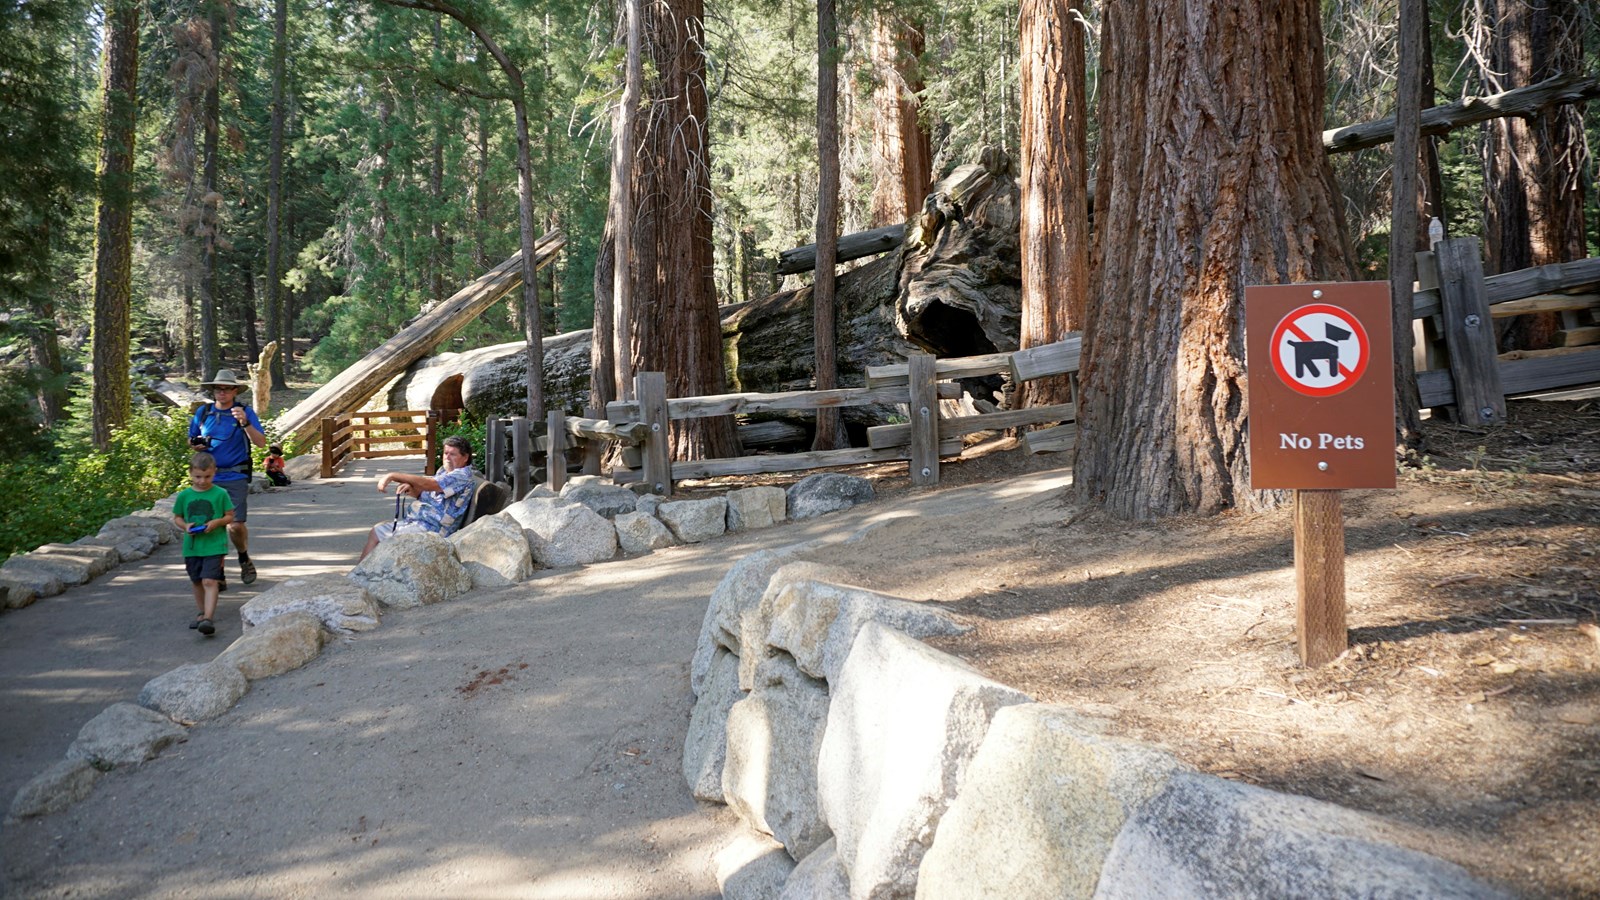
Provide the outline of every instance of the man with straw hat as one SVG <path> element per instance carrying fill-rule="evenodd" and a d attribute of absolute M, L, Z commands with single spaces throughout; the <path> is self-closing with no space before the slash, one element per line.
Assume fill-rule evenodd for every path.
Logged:
<path fill-rule="evenodd" d="M 218 371 L 215 378 L 200 386 L 211 391 L 215 402 L 197 408 L 189 426 L 190 447 L 212 453 L 217 465 L 216 486 L 226 490 L 235 507 L 234 521 L 226 529 L 238 554 L 242 582 L 249 584 L 256 580 L 256 571 L 248 552 L 247 501 L 252 468 L 251 445 L 266 446 L 267 440 L 255 411 L 235 398 L 249 387 L 237 380 L 234 370 L 224 368 Z"/>

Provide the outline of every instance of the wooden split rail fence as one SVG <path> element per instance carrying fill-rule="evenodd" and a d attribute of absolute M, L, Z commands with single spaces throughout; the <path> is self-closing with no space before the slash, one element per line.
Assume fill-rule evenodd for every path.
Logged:
<path fill-rule="evenodd" d="M 432 410 L 402 410 L 396 411 L 356 412 L 321 419 L 322 477 L 332 477 L 347 459 L 365 459 L 422 454 L 425 458 L 425 474 L 431 475 L 435 473 L 438 445 L 437 432 L 441 421 L 451 418 L 450 411 Z"/>
<path fill-rule="evenodd" d="M 1431 252 L 1418 253 L 1418 288 L 1413 297 L 1416 343 L 1417 384 L 1423 408 L 1453 407 L 1457 421 L 1470 425 L 1505 423 L 1507 396 L 1600 382 L 1600 257 L 1549 265 L 1484 277 L 1476 236 L 1442 240 Z M 1557 334 L 1557 348 L 1497 354 L 1496 319 L 1535 313 L 1559 313 L 1564 328 Z"/>
<path fill-rule="evenodd" d="M 588 459 L 598 459 L 597 442 L 620 443 L 622 464 L 609 474 L 616 483 L 645 482 L 654 493 L 670 496 L 676 480 L 797 471 L 879 462 L 908 461 L 913 485 L 937 484 L 940 458 L 960 454 L 963 436 L 983 431 L 1047 423 L 1069 423 L 1029 435 L 1029 445 L 1036 453 L 1072 447 L 1075 411 L 1073 404 L 955 416 L 941 416 L 939 400 L 959 400 L 962 388 L 954 380 L 1010 372 L 1015 381 L 1073 373 L 1077 370 L 1080 342 L 1076 334 L 1059 343 L 1017 352 L 940 360 L 924 354 L 913 355 L 906 364 L 869 368 L 866 387 L 774 393 L 745 393 L 668 399 L 664 373 L 639 373 L 635 380 L 635 400 L 609 403 L 606 420 L 570 417 L 559 411 L 549 413 L 541 436 L 526 418 L 496 419 L 489 422 L 486 473 L 491 480 L 508 481 L 519 499 L 534 482 L 545 481 L 558 490 L 565 476 L 566 449 L 582 447 Z M 700 418 L 904 403 L 908 422 L 868 428 L 868 447 L 684 461 L 670 460 L 670 423 Z"/>

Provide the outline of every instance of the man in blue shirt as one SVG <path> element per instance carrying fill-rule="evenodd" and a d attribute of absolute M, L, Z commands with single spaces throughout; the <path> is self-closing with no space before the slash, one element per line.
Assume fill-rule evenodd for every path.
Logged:
<path fill-rule="evenodd" d="M 445 438 L 443 450 L 444 468 L 437 476 L 392 472 L 380 476 L 377 483 L 378 493 L 385 493 L 389 484 L 398 483 L 397 496 L 410 496 L 417 500 L 405 517 L 394 522 L 379 523 L 371 531 L 360 558 L 364 559 L 380 542 L 396 534 L 430 532 L 446 536 L 454 532 L 466 513 L 473 491 L 472 449 L 470 442 L 459 435 Z"/>
<path fill-rule="evenodd" d="M 247 386 L 237 381 L 234 370 L 220 369 L 213 380 L 202 383 L 201 388 L 210 390 L 215 402 L 196 409 L 189 426 L 189 440 L 192 448 L 211 453 L 217 464 L 215 485 L 227 491 L 235 507 L 234 522 L 228 526 L 228 534 L 238 554 L 242 582 L 249 584 L 256 580 L 256 571 L 248 552 L 247 504 L 251 470 L 251 446 L 266 446 L 267 440 L 256 412 L 247 405 L 237 402 L 237 397 Z"/>

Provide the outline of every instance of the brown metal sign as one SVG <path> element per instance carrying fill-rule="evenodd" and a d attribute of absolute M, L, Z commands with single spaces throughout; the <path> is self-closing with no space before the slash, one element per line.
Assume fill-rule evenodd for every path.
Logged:
<path fill-rule="evenodd" d="M 1246 288 L 1246 339 L 1251 487 L 1255 489 L 1300 489 L 1395 488 L 1393 359 L 1389 286 L 1384 281 L 1262 286 Z"/>

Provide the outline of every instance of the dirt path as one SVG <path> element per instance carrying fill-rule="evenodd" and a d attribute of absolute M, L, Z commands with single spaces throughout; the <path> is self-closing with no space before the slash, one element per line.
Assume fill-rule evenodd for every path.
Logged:
<path fill-rule="evenodd" d="M 708 596 L 732 562 L 753 549 L 817 539 L 838 540 L 865 529 L 1059 487 L 1056 477 L 918 496 L 912 503 L 872 503 L 853 511 L 627 561 L 545 573 L 522 585 L 386 615 L 380 629 L 331 644 L 316 662 L 260 683 L 226 715 L 191 729 L 189 740 L 142 767 L 105 776 L 88 799 L 64 813 L 4 826 L 0 895 L 97 897 L 381 895 L 652 898 L 718 896 L 711 860 L 737 822 L 725 808 L 693 801 L 681 775 L 681 751 L 691 702 L 687 669 Z M 112 702 L 132 699 L 147 679 L 181 664 L 209 659 L 239 633 L 237 604 L 288 572 L 347 571 L 371 522 L 388 511 L 367 479 L 252 497 L 253 553 L 262 561 L 262 578 L 249 592 L 234 584 L 215 639 L 205 642 L 183 627 L 190 612 L 176 552 L 171 549 L 54 599 L 0 618 L 1 797 L 62 756 L 81 724 Z"/>

